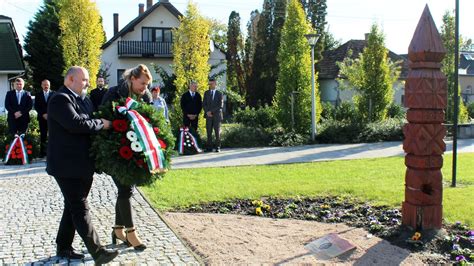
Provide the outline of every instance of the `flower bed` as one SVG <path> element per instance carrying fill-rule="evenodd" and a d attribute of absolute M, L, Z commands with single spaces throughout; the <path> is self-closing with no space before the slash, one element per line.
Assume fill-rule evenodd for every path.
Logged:
<path fill-rule="evenodd" d="M 365 228 L 369 233 L 387 240 L 393 244 L 414 252 L 421 252 L 432 255 L 423 256 L 426 263 L 452 263 L 465 264 L 474 262 L 474 232 L 465 225 L 459 223 L 443 226 L 447 234 L 442 235 L 431 232 L 413 232 L 401 225 L 401 210 L 383 206 L 372 206 L 364 202 L 349 198 L 333 197 L 322 197 L 320 198 L 302 198 L 290 199 L 268 198 L 257 200 L 235 200 L 224 202 L 214 202 L 190 207 L 179 211 L 190 212 L 223 213 L 249 215 L 255 215 L 273 218 L 288 218 L 304 220 L 312 220 L 321 222 L 336 223 L 342 222 L 350 226 Z"/>

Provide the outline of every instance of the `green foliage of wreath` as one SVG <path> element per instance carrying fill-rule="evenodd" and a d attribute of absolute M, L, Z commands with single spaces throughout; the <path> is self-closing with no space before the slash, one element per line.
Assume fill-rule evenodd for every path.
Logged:
<path fill-rule="evenodd" d="M 116 126 L 112 126 L 110 130 L 102 131 L 93 136 L 91 152 L 95 158 L 96 166 L 96 172 L 103 172 L 116 178 L 124 185 L 146 185 L 150 184 L 164 176 L 165 172 L 159 173 L 150 173 L 143 152 L 131 152 L 131 142 L 126 135 L 128 131 L 133 131 L 129 119 L 125 116 L 116 111 L 116 106 L 125 106 L 125 99 L 119 99 L 110 105 L 100 106 L 97 116 L 111 121 Z M 166 170 L 170 170 L 170 159 L 173 152 L 175 139 L 171 131 L 170 125 L 166 121 L 162 112 L 158 111 L 151 105 L 143 104 L 139 103 L 134 109 L 145 118 L 154 129 L 157 137 L 161 145 L 165 144 L 167 146 L 163 149 L 164 159 L 164 165 Z M 124 156 L 123 150 L 129 151 Z"/>

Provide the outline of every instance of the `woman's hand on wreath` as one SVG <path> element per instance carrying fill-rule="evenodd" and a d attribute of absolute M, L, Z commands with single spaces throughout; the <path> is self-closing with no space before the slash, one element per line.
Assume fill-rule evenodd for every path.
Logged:
<path fill-rule="evenodd" d="M 106 130 L 110 128 L 111 124 L 112 123 L 108 120 L 101 118 L 101 122 L 102 120 L 104 127 L 102 128 Z"/>

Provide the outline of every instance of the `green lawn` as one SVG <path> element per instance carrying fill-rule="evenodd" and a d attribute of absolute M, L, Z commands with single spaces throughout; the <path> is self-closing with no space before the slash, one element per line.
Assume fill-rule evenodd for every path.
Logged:
<path fill-rule="evenodd" d="M 255 199 L 264 196 L 295 197 L 300 196 L 336 195 L 352 196 L 378 204 L 385 204 L 393 206 L 401 206 L 404 196 L 404 179 L 405 171 L 404 158 L 400 157 L 322 162 L 311 163 L 276 165 L 192 169 L 170 171 L 163 180 L 157 182 L 151 186 L 140 188 L 158 210 L 168 210 L 179 207 L 183 207 L 204 202 L 225 200 L 238 198 L 245 199 Z M 445 181 L 443 202 L 444 208 L 444 217 L 450 222 L 459 221 L 474 225 L 474 153 L 458 154 L 458 187 L 454 188 L 450 187 L 451 181 L 451 169 L 452 155 L 446 155 L 444 164 L 443 173 Z"/>

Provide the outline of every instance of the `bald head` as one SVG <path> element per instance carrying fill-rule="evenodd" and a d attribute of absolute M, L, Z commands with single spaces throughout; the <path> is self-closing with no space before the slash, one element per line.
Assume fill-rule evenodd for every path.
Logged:
<path fill-rule="evenodd" d="M 80 95 L 82 95 L 84 90 L 86 90 L 89 85 L 89 76 L 88 72 L 85 68 L 78 66 L 72 66 L 67 72 L 64 81 L 64 85 L 76 93 Z"/>

